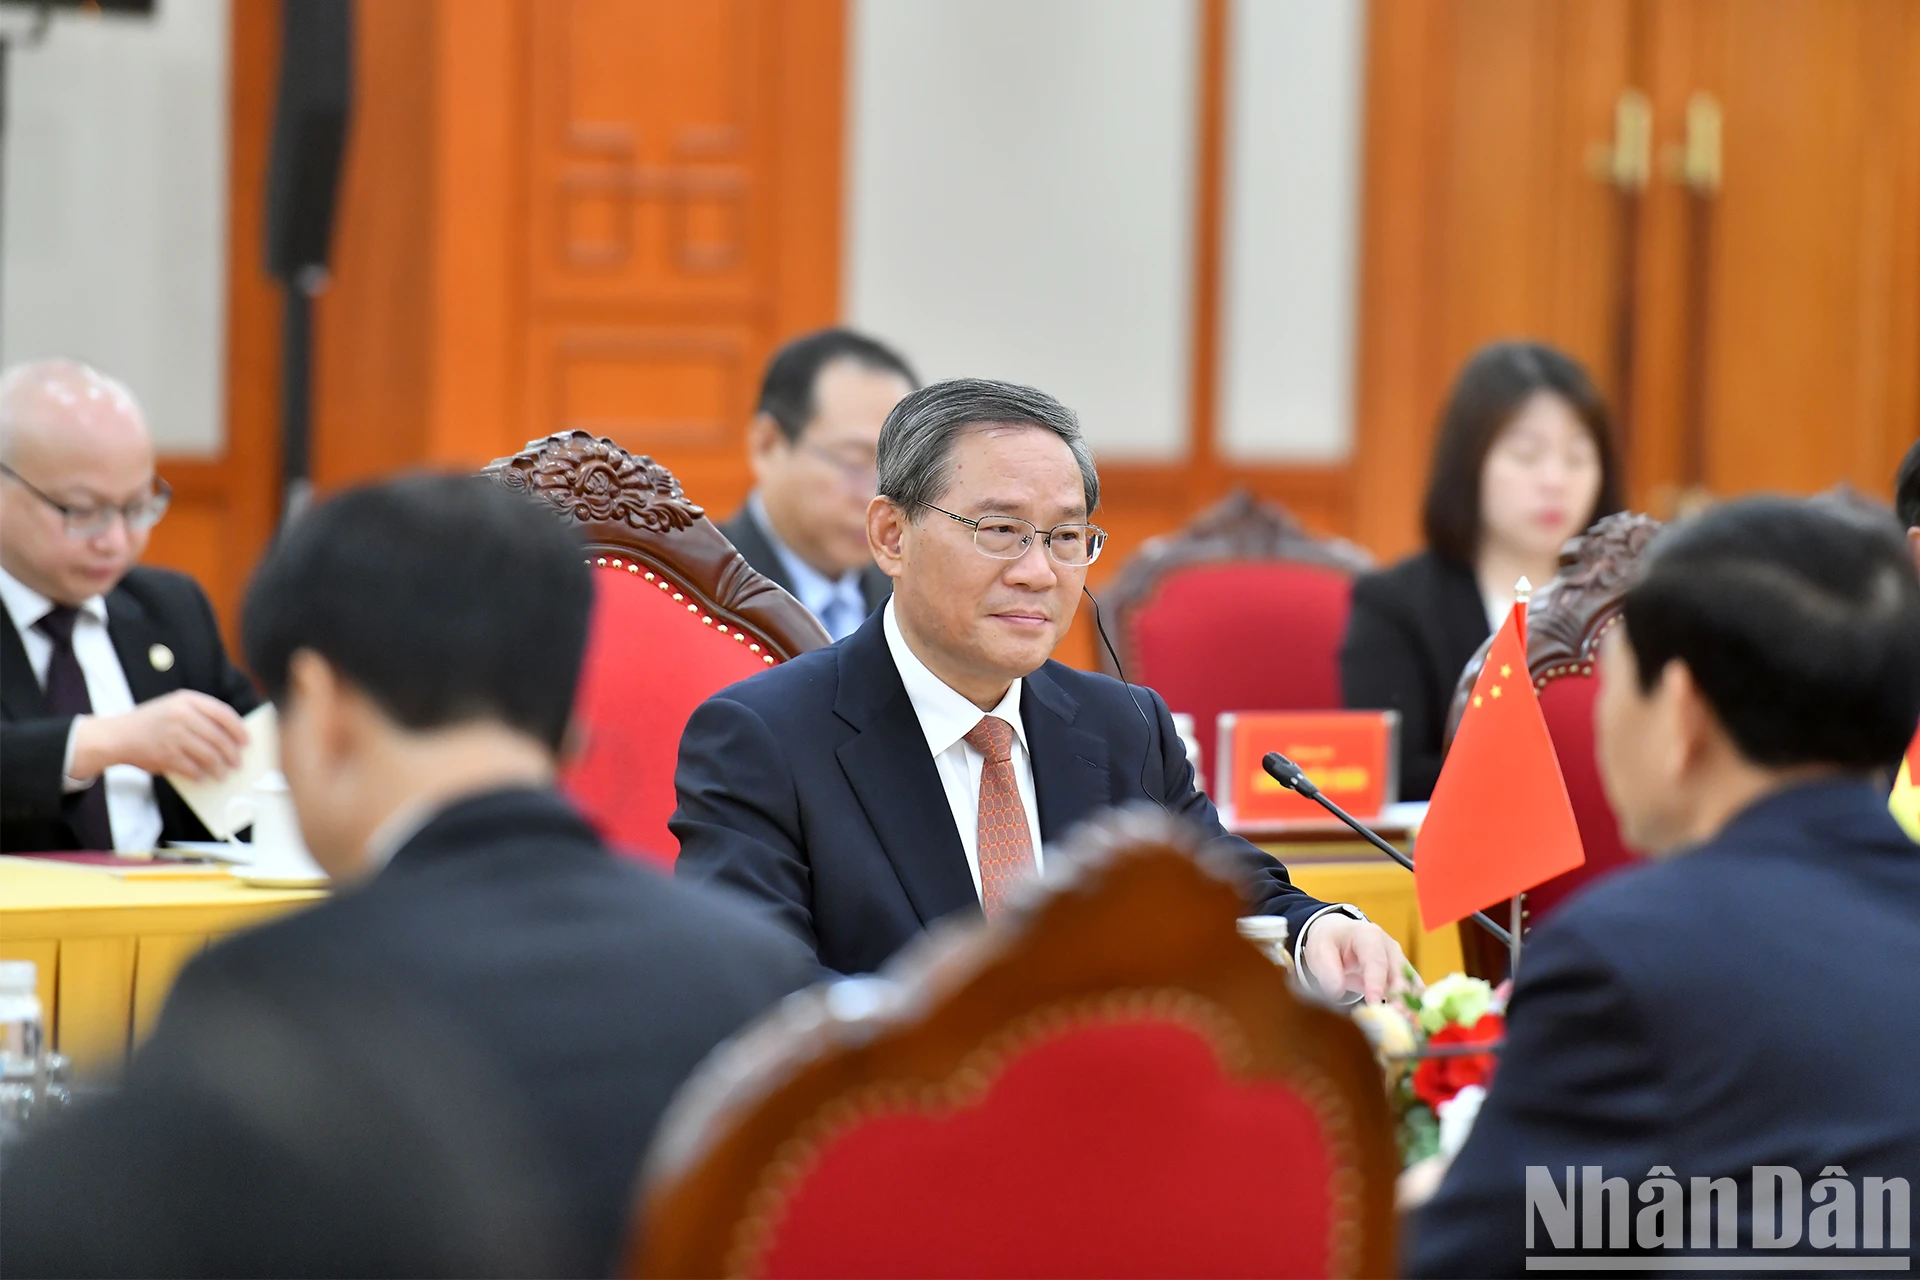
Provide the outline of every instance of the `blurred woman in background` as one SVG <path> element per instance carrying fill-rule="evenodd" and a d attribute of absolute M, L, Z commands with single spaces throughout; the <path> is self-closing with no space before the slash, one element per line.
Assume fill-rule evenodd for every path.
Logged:
<path fill-rule="evenodd" d="M 1511 341 L 1487 345 L 1460 372 L 1440 420 L 1423 515 L 1426 549 L 1383 571 L 1357 579 L 1341 659 L 1344 704 L 1352 709 L 1392 709 L 1399 713 L 1399 789 L 1402 800 L 1428 799 L 1440 770 L 1446 716 L 1458 678 L 1477 648 L 1505 618 L 1522 575 L 1538 588 L 1555 575 L 1562 544 L 1597 519 L 1621 509 L 1620 488 L 1608 410 L 1587 372 L 1569 356 L 1542 343 Z"/>

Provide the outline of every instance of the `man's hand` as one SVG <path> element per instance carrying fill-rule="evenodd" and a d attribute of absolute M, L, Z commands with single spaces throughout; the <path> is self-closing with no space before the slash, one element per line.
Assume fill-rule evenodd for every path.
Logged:
<path fill-rule="evenodd" d="M 75 730 L 71 776 L 82 781 L 96 777 L 112 764 L 130 764 L 157 775 L 177 775 L 193 781 L 221 778 L 239 766 L 249 735 L 239 715 L 224 702 L 193 690 L 177 690 L 118 715 L 82 717 Z"/>
<path fill-rule="evenodd" d="M 1408 966 L 1400 945 L 1378 925 L 1329 911 L 1315 920 L 1307 930 L 1300 956 L 1307 975 L 1319 991 L 1334 998 L 1358 992 L 1371 1003 L 1406 988 Z"/>

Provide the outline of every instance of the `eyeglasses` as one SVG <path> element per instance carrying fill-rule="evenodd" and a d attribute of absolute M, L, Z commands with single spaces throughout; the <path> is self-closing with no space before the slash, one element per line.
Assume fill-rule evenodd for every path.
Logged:
<path fill-rule="evenodd" d="M 165 514 L 170 504 L 171 488 L 165 481 L 156 477 L 150 493 L 122 506 L 71 505 L 55 499 L 29 482 L 7 465 L 0 463 L 0 471 L 62 515 L 65 534 L 76 539 L 92 538 L 109 531 L 116 516 L 123 520 L 131 532 L 138 533 L 151 529 Z"/>
<path fill-rule="evenodd" d="M 1024 555 L 1036 537 L 1041 538 L 1048 557 L 1064 567 L 1086 567 L 1099 557 L 1107 537 L 1106 530 L 1089 523 L 1062 524 L 1044 531 L 1025 519 L 995 515 L 970 519 L 930 504 L 925 504 L 931 509 L 972 528 L 974 545 L 984 554 L 995 559 L 1014 560 Z"/>
<path fill-rule="evenodd" d="M 794 447 L 824 462 L 838 472 L 843 482 L 851 491 L 872 495 L 877 488 L 877 461 L 870 456 L 856 459 L 822 446 L 802 441 Z"/>

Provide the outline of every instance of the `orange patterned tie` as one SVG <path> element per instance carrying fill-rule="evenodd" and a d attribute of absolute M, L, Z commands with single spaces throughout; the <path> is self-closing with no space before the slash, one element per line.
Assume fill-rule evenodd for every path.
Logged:
<path fill-rule="evenodd" d="M 1006 720 L 987 715 L 963 739 L 981 753 L 985 760 L 980 787 L 977 827 L 977 849 L 983 910 L 988 917 L 998 913 L 1016 882 L 1034 875 L 1035 861 L 1031 833 L 1012 764 L 1013 728 Z"/>

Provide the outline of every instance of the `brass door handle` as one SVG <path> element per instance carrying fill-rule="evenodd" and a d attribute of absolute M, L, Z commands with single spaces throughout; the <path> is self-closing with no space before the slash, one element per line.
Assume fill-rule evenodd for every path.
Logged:
<path fill-rule="evenodd" d="M 1632 87 L 1622 90 L 1616 101 L 1614 113 L 1614 137 L 1610 143 L 1595 143 L 1588 148 L 1587 167 L 1593 176 L 1626 192 L 1636 192 L 1648 186 L 1651 172 L 1652 106 L 1646 94 Z"/>
<path fill-rule="evenodd" d="M 1663 167 L 1669 178 L 1688 187 L 1695 195 L 1712 196 L 1719 190 L 1722 180 L 1722 109 L 1716 98 L 1706 91 L 1696 91 L 1687 101 L 1685 142 L 1663 148 Z"/>

